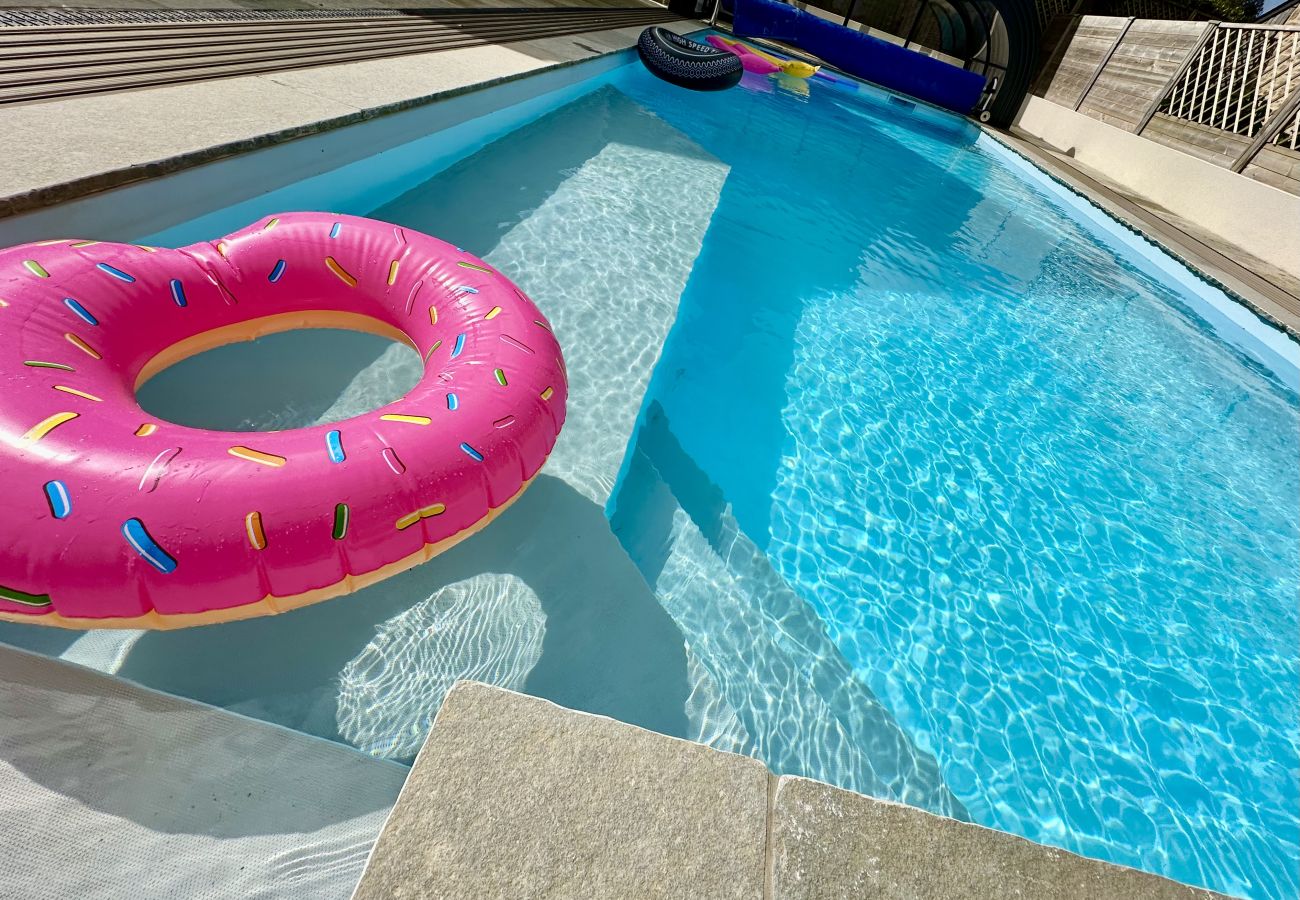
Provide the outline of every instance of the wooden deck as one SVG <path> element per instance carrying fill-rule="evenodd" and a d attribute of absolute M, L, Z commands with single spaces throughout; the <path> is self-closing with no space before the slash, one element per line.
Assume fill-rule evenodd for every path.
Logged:
<path fill-rule="evenodd" d="M 260 11 L 227 9 L 199 10 L 0 10 L 0 105 L 35 102 L 74 96 L 153 87 L 494 44 L 501 44 L 618 28 L 643 27 L 679 18 L 661 6 L 630 5 L 618 9 L 601 6 L 556 6 L 525 9 L 470 9 L 466 8 Z"/>

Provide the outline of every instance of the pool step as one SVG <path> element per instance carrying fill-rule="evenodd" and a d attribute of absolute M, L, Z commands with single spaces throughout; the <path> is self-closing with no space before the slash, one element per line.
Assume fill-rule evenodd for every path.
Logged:
<path fill-rule="evenodd" d="M 254 18 L 172 22 L 149 21 L 96 24 L 4 25 L 0 18 L 0 105 L 258 74 L 325 65 L 521 41 L 620 28 L 643 27 L 680 18 L 660 6 L 622 8 L 564 8 L 487 10 L 375 11 L 373 15 L 344 14 L 307 18 Z"/>
<path fill-rule="evenodd" d="M 347 900 L 375 838 L 408 770 L 340 745 L 159 692 L 67 662 L 35 655 L 0 644 L 0 832 L 7 835 L 0 853 L 0 897 L 130 897 L 134 900 L 258 898 Z M 48 642 L 72 641 L 76 634 L 49 629 Z"/>

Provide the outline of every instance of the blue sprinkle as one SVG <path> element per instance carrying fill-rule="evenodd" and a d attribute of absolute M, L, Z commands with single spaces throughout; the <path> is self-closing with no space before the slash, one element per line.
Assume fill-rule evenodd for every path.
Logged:
<path fill-rule="evenodd" d="M 464 285 L 460 285 L 452 288 L 452 292 L 454 296 L 459 296 L 465 294 L 477 294 L 479 293 L 478 289 Z"/>
<path fill-rule="evenodd" d="M 465 338 L 465 334 L 463 333 L 457 336 L 451 356 L 449 357 L 453 359 L 459 356 L 463 349 Z"/>
<path fill-rule="evenodd" d="M 97 319 L 76 300 L 72 298 L 64 298 L 65 305 L 77 315 L 90 325 L 95 326 L 99 325 Z"/>
<path fill-rule="evenodd" d="M 140 519 L 136 518 L 131 518 L 124 523 L 121 530 L 128 543 L 138 554 L 159 571 L 165 574 L 173 572 L 177 567 L 177 563 L 148 533 Z"/>
<path fill-rule="evenodd" d="M 341 443 L 341 436 L 339 430 L 331 430 L 326 437 L 327 449 L 330 460 L 334 463 L 340 463 L 347 459 Z"/>
<path fill-rule="evenodd" d="M 114 277 L 128 283 L 133 283 L 136 281 L 135 277 L 106 263 L 97 263 L 97 268 Z"/>
<path fill-rule="evenodd" d="M 337 238 L 341 230 L 341 223 L 334 223 L 330 231 L 329 236 L 331 238 Z"/>
<path fill-rule="evenodd" d="M 459 447 L 468 455 L 475 460 L 481 462 L 484 458 L 481 453 L 467 443 L 462 442 Z"/>
<path fill-rule="evenodd" d="M 453 411 L 457 409 L 459 404 L 458 398 L 455 393 L 448 393 L 447 398 L 447 405 L 448 409 Z"/>
<path fill-rule="evenodd" d="M 178 279 L 171 279 L 170 284 L 171 292 L 174 300 L 179 307 L 186 307 L 187 301 L 182 282 Z"/>
<path fill-rule="evenodd" d="M 268 280 L 273 283 L 277 282 L 280 279 L 284 272 L 286 267 L 286 261 L 281 258 L 276 264 L 268 277 Z"/>
<path fill-rule="evenodd" d="M 70 495 L 65 482 L 54 480 L 44 484 L 44 490 L 52 515 L 57 519 L 64 519 L 71 513 Z"/>

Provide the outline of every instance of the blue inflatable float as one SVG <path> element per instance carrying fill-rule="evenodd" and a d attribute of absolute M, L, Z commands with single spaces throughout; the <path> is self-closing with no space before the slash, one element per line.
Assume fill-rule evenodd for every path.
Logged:
<path fill-rule="evenodd" d="M 737 36 L 778 40 L 799 48 L 850 74 L 962 114 L 968 114 L 979 101 L 985 84 L 985 77 L 942 61 L 834 23 L 777 0 L 735 0 L 733 30 Z"/>

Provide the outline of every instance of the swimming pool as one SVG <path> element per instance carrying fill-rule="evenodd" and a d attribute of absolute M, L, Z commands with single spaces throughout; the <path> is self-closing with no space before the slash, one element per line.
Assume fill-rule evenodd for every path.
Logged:
<path fill-rule="evenodd" d="M 5 625 L 1 638 L 395 759 L 411 759 L 450 682 L 473 677 L 758 757 L 778 772 L 807 775 L 1198 884 L 1263 898 L 1297 893 L 1297 576 L 1300 406 L 1273 335 L 1231 322 L 1235 307 L 959 120 L 850 83 L 751 80 L 724 95 L 681 92 L 629 65 L 593 79 L 556 109 L 402 191 L 366 191 L 387 174 L 360 166 L 334 182 L 347 211 L 388 219 L 453 241 L 509 273 L 547 312 L 567 352 L 571 415 L 553 458 L 530 491 L 491 528 L 431 563 L 353 596 L 277 618 L 170 633 L 57 633 Z M 201 405 L 205 425 L 281 428 L 353 415 L 401 393 L 418 375 L 419 359 L 378 339 L 282 335 L 263 348 L 232 348 L 176 366 L 141 391 L 151 412 L 183 421 L 217 369 L 278 368 Z M 220 210 L 152 239 L 175 244 L 252 220 L 246 209 L 219 228 Z M 257 386 L 306 372 L 277 396 Z"/>

